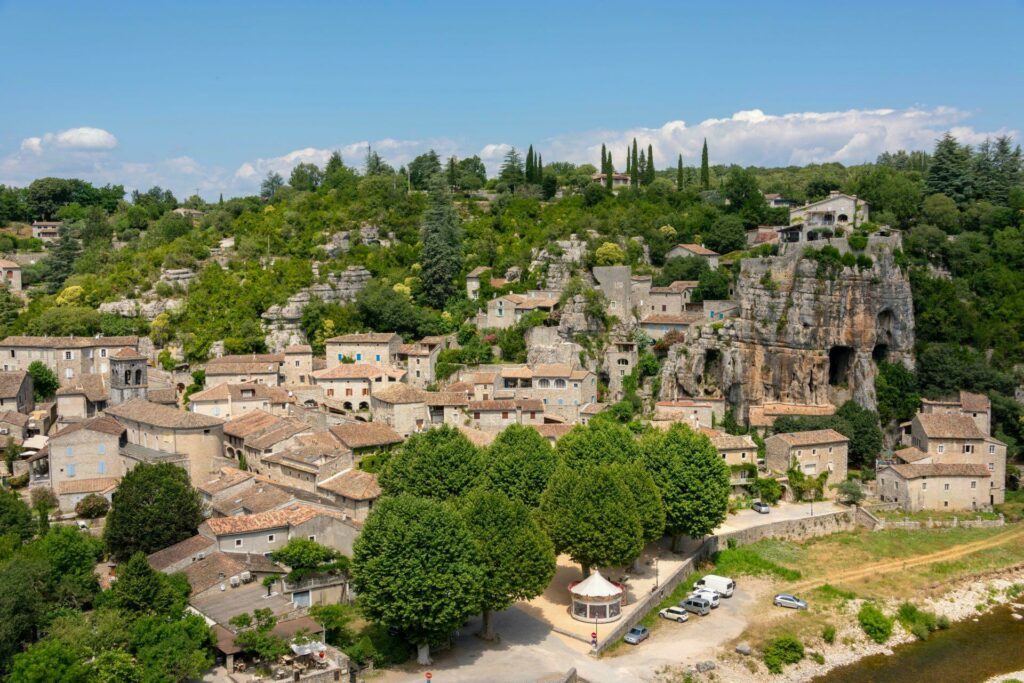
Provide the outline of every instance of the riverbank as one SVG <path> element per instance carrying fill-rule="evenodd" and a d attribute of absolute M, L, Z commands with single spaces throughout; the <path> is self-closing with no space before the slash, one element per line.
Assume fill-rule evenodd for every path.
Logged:
<path fill-rule="evenodd" d="M 892 655 L 894 647 L 917 640 L 898 621 L 894 624 L 892 636 L 882 645 L 867 638 L 857 619 L 857 614 L 865 599 L 828 586 L 825 590 L 815 590 L 809 597 L 813 608 L 805 612 L 791 612 L 787 610 L 762 610 L 751 618 L 748 627 L 741 636 L 726 646 L 716 659 L 715 679 L 750 683 L 802 683 L 826 676 L 829 672 L 875 655 Z M 1017 614 L 1024 616 L 1024 593 L 1017 592 L 1024 581 L 1024 568 L 1016 567 L 958 581 L 948 585 L 944 590 L 934 585 L 898 599 L 875 599 L 886 614 L 893 615 L 901 603 L 908 601 L 953 623 L 976 619 L 996 606 L 1010 604 Z M 797 664 L 786 666 L 781 674 L 772 674 L 766 669 L 759 651 L 765 642 L 784 633 L 796 635 L 805 647 L 805 658 Z M 656 680 L 667 682 L 681 680 L 688 674 L 697 681 L 701 675 L 682 667 L 662 672 Z M 780 586 L 770 584 L 759 588 L 758 600 L 770 603 L 771 596 Z M 735 647 L 744 643 L 753 645 L 753 654 L 744 656 L 735 652 Z M 833 643 L 827 643 L 822 635 L 829 625 L 835 629 Z M 992 680 L 1000 681 L 1013 678 L 1013 674 L 1004 674 Z"/>

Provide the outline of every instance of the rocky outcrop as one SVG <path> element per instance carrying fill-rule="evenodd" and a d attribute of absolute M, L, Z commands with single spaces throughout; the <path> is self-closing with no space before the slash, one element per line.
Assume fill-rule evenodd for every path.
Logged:
<path fill-rule="evenodd" d="M 893 251 L 901 245 L 898 236 L 871 238 L 867 251 L 874 261 L 869 269 L 843 268 L 831 273 L 812 260 L 802 257 L 804 244 L 778 257 L 743 260 L 736 291 L 740 312 L 734 319 L 691 326 L 684 341 L 672 347 L 662 371 L 662 399 L 709 396 L 724 397 L 744 414 L 748 406 L 764 403 L 786 403 L 815 405 L 838 404 L 850 398 L 871 409 L 876 405 L 874 385 L 878 359 L 911 364 L 914 339 L 913 307 L 908 276 L 894 264 Z M 845 240 L 829 241 L 842 251 L 849 250 Z"/>
<path fill-rule="evenodd" d="M 149 321 L 153 320 L 163 312 L 178 309 L 183 304 L 181 299 L 158 299 L 150 301 L 145 301 L 138 299 L 125 299 L 101 304 L 98 309 L 100 313 L 113 314 L 125 317 L 141 317 Z"/>
<path fill-rule="evenodd" d="M 570 338 L 566 338 L 561 335 L 559 328 L 553 327 L 539 326 L 528 329 L 525 338 L 527 350 L 527 361 L 528 365 L 563 363 L 573 366 L 579 364 L 582 347 Z"/>
<path fill-rule="evenodd" d="M 587 243 L 574 234 L 567 240 L 559 240 L 549 247 L 534 250 L 530 267 L 531 271 L 535 272 L 542 271 L 541 286 L 545 289 L 562 289 L 571 277 L 574 271 L 586 262 Z"/>
<path fill-rule="evenodd" d="M 315 298 L 326 303 L 343 303 L 352 301 L 371 279 L 371 273 L 361 266 L 349 266 L 344 272 L 328 274 L 327 282 L 315 284 L 292 295 L 283 306 L 271 306 L 262 316 L 264 327 L 267 332 L 266 343 L 271 352 L 278 352 L 290 345 L 306 343 L 300 324 L 302 314 L 305 307 Z"/>

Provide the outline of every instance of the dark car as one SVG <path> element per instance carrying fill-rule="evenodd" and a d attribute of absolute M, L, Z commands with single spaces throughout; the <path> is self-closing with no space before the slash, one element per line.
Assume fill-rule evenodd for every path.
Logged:
<path fill-rule="evenodd" d="M 762 501 L 758 501 L 753 503 L 751 509 L 760 514 L 769 514 L 770 510 L 770 506 Z"/>

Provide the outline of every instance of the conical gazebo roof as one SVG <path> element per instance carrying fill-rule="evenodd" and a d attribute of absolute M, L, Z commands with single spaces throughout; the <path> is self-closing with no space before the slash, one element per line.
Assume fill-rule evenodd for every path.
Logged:
<path fill-rule="evenodd" d="M 596 598 L 599 597 L 614 597 L 622 594 L 622 589 L 616 585 L 604 578 L 598 571 L 594 571 L 584 580 L 570 588 L 570 592 L 576 596 Z"/>

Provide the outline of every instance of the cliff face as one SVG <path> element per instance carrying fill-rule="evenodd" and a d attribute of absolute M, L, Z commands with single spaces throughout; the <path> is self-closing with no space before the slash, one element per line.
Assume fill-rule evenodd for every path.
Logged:
<path fill-rule="evenodd" d="M 899 237 L 872 237 L 866 253 L 874 260 L 869 269 L 843 268 L 833 274 L 819 272 L 817 262 L 801 257 L 806 245 L 791 245 L 788 252 L 778 257 L 744 260 L 736 289 L 740 309 L 737 318 L 691 327 L 684 342 L 673 346 L 663 370 L 662 399 L 709 396 L 724 397 L 744 413 L 750 405 L 775 402 L 813 405 L 838 404 L 850 398 L 869 408 L 875 408 L 874 382 L 878 359 L 911 364 L 914 339 L 913 307 L 908 277 L 894 263 L 892 253 L 899 245 Z M 841 251 L 849 250 L 845 240 L 831 240 Z"/>
<path fill-rule="evenodd" d="M 371 279 L 371 273 L 361 266 L 349 266 L 344 272 L 329 274 L 326 283 L 317 283 L 292 295 L 283 306 L 273 305 L 262 316 L 264 328 L 267 332 L 266 343 L 270 352 L 280 352 L 289 345 L 307 343 L 300 328 L 301 319 L 304 308 L 315 298 L 326 303 L 342 303 L 352 301 Z"/>

